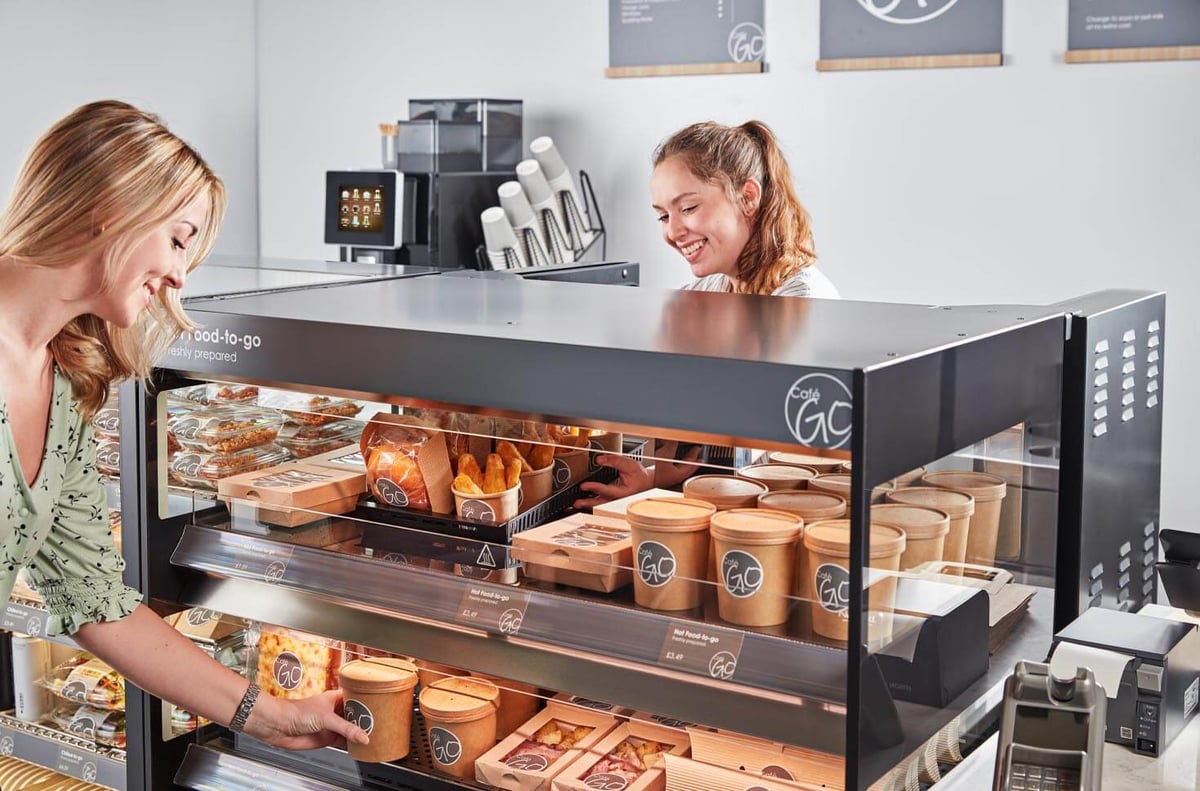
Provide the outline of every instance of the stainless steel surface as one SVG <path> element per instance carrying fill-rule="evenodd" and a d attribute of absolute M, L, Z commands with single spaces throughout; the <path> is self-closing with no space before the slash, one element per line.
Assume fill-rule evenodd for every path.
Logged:
<path fill-rule="evenodd" d="M 175 778 L 176 783 L 186 788 L 216 791 L 262 791 L 266 789 L 285 789 L 297 791 L 338 791 L 344 787 L 329 784 L 313 778 L 306 777 L 207 746 L 192 744 L 188 748 L 187 752 Z"/>
<path fill-rule="evenodd" d="M 338 284 L 435 274 L 437 270 L 425 267 L 411 267 L 284 259 L 259 259 L 228 256 L 212 256 L 188 276 L 181 294 L 185 301 L 218 296 L 241 295 L 274 291 L 291 291 L 299 288 L 322 287 Z"/>

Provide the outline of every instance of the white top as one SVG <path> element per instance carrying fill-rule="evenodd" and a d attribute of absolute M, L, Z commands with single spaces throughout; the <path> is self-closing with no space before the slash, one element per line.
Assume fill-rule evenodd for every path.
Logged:
<path fill-rule="evenodd" d="M 815 266 L 809 266 L 802 269 L 787 280 L 772 292 L 772 296 L 790 296 L 840 299 L 840 294 L 830 279 Z M 686 290 L 713 292 L 731 292 L 732 284 L 725 274 L 716 274 L 695 280 L 682 288 Z"/>

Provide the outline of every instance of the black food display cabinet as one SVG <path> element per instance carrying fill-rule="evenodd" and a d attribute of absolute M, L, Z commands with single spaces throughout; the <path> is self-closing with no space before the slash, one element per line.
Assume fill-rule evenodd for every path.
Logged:
<path fill-rule="evenodd" d="M 1059 482 L 1087 477 L 1065 424 L 1072 359 L 1067 330 L 1081 320 L 1070 305 L 940 307 L 719 295 L 440 275 L 287 292 L 189 301 L 189 313 L 205 330 L 176 344 L 164 360 L 153 393 L 131 386 L 121 450 L 141 474 L 123 504 L 127 523 L 139 525 L 138 541 L 125 540 L 131 576 L 160 610 L 200 607 L 669 717 L 777 742 L 827 757 L 843 788 L 871 788 L 913 768 L 912 757 L 949 732 L 956 752 L 988 729 L 1000 684 L 1017 659 L 1044 656 L 1052 639 L 1056 597 L 1080 584 L 1061 544 L 1065 526 L 1078 525 L 1078 501 L 1059 499 Z M 492 421 L 574 426 L 650 440 L 639 446 L 653 458 L 656 439 L 747 450 L 746 459 L 779 452 L 815 455 L 848 468 L 849 537 L 832 607 L 825 591 L 791 595 L 788 621 L 773 627 L 742 627 L 720 618 L 716 585 L 706 582 L 700 607 L 670 613 L 638 606 L 627 591 L 606 595 L 500 574 L 508 548 L 502 540 L 461 538 L 497 565 L 400 562 L 360 540 L 322 546 L 291 541 L 286 531 L 245 528 L 230 505 L 169 478 L 166 425 L 172 394 L 200 386 L 240 387 L 371 404 L 362 415 L 436 409 Z M 991 564 L 983 571 L 934 568 L 929 574 L 880 572 L 872 560 L 871 502 L 902 477 L 920 471 L 969 471 L 1003 478 L 1012 494 Z M 216 782 L 206 772 L 253 766 L 345 785 L 339 761 L 198 738 L 185 760 L 182 742 L 157 739 L 161 707 L 144 703 L 144 721 L 129 738 L 147 787 Z M 438 789 L 463 784 L 403 763 L 390 775 L 363 764 L 357 786 Z M 420 521 L 376 520 L 366 504 L 332 521 L 368 534 L 427 535 Z M 1087 307 L 1155 312 L 1161 328 L 1162 296 L 1121 292 L 1088 297 Z M 1141 400 L 1137 420 L 1112 425 L 1109 433 L 1159 428 L 1159 404 Z M 836 613 L 849 640 L 830 637 L 815 626 L 822 610 Z M 515 622 L 478 604 L 501 599 L 520 616 Z M 882 585 L 895 588 L 885 606 L 874 599 Z"/>

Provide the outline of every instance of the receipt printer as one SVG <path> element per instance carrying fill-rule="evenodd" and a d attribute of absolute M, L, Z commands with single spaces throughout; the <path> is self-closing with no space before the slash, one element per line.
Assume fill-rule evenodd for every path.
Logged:
<path fill-rule="evenodd" d="M 1194 716 L 1200 704 L 1200 633 L 1195 625 L 1165 619 L 1094 607 L 1085 611 L 1073 622 L 1055 636 L 1050 665 L 1060 670 L 1072 665 L 1091 668 L 1108 697 L 1106 741 L 1131 746 L 1137 753 L 1158 756 Z"/>

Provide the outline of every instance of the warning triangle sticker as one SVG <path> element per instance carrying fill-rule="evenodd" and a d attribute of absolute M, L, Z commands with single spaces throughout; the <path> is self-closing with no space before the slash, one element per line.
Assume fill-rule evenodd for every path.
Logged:
<path fill-rule="evenodd" d="M 494 568 L 497 566 L 489 546 L 485 544 L 477 559 L 477 565 L 488 566 Z"/>

